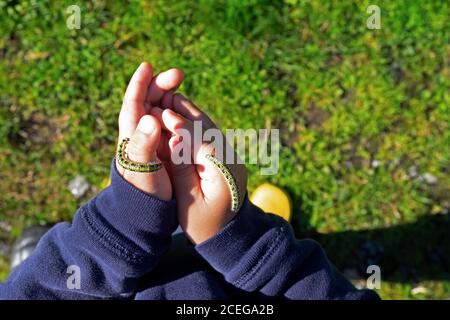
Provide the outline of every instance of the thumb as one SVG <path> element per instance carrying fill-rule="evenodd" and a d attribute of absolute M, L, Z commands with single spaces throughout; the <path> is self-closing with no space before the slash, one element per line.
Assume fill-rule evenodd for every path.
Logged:
<path fill-rule="evenodd" d="M 161 133 L 161 128 L 157 119 L 150 115 L 143 115 L 140 120 L 135 131 L 129 141 L 126 150 L 127 158 L 134 162 L 145 163 L 154 161 L 158 161 L 157 154 L 157 150 Z M 172 187 L 166 170 L 163 166 L 160 170 L 150 173 L 135 172 L 127 170 L 124 170 L 123 177 L 137 188 L 145 192 L 155 196 L 162 200 L 170 200 L 172 196 Z"/>
<path fill-rule="evenodd" d="M 158 121 L 152 116 L 148 115 L 143 115 L 140 120 L 137 127 L 128 144 L 127 151 L 128 158 L 133 161 L 138 162 L 145 163 L 157 160 L 156 153 L 158 147 L 160 135 L 160 126 Z"/>

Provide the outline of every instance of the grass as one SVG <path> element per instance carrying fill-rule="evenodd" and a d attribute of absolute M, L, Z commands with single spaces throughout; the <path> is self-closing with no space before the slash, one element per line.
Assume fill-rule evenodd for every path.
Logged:
<path fill-rule="evenodd" d="M 262 181 L 269 181 L 289 190 L 295 207 L 293 226 L 300 236 L 323 237 L 325 249 L 341 270 L 362 260 L 355 268 L 365 269 L 368 255 L 361 257 L 361 244 L 367 242 L 389 248 L 421 230 L 419 222 L 448 212 L 450 205 L 450 40 L 450 5 L 442 1 L 380 1 L 382 29 L 369 31 L 366 27 L 368 1 L 317 1 L 279 0 L 155 1 L 80 2 L 81 30 L 69 30 L 66 25 L 68 1 L 0 1 L 0 220 L 8 227 L 0 230 L 0 235 L 11 242 L 26 225 L 69 220 L 80 204 L 100 189 L 108 175 L 109 164 L 114 151 L 117 128 L 116 124 L 122 96 L 129 77 L 141 60 L 149 60 L 159 70 L 173 66 L 182 67 L 187 77 L 180 90 L 197 102 L 223 128 L 279 128 L 282 142 L 279 174 L 272 176 L 261 176 L 257 165 L 250 165 L 250 190 Z M 395 258 L 379 253 L 382 270 L 390 270 L 380 292 L 383 298 L 448 298 L 450 294 L 449 260 L 450 246 L 444 232 L 426 233 L 419 246 L 399 247 L 391 253 Z M 67 188 L 68 182 L 80 173 L 95 187 L 83 200 L 75 200 Z M 4 279 L 7 273 L 6 257 L 0 257 L 0 275 Z M 330 241 L 328 235 L 345 235 L 345 242 Z M 427 293 L 412 295 L 411 288 L 421 285 Z M 444 224 L 432 224 L 439 230 L 449 219 L 444 217 Z M 383 230 L 395 230 L 386 238 Z M 423 179 L 431 174 L 436 181 Z"/>

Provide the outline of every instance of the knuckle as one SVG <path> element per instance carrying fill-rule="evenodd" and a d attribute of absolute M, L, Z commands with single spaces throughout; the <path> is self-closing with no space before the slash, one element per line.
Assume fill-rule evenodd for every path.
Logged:
<path fill-rule="evenodd" d="M 133 141 L 128 145 L 128 149 L 127 151 L 129 155 L 133 157 L 133 156 L 138 157 L 142 156 L 144 153 L 144 149 L 145 145 L 140 141 L 135 141 L 137 140 Z"/>

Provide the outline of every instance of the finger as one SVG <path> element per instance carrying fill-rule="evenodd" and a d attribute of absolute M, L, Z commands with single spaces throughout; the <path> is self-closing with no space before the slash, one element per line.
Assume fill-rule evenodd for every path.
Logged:
<path fill-rule="evenodd" d="M 150 112 L 150 114 L 156 118 L 159 122 L 161 126 L 161 128 L 167 131 L 171 134 L 169 130 L 166 128 L 164 123 L 162 119 L 162 114 L 164 110 L 159 107 L 153 107 Z"/>
<path fill-rule="evenodd" d="M 184 192 L 197 188 L 199 184 L 199 177 L 196 171 L 195 165 L 191 164 L 193 162 L 183 163 L 172 162 L 171 169 L 174 179 L 174 184 L 181 188 L 178 189 Z M 183 146 L 184 142 L 180 136 L 174 136 L 170 138 L 168 145 L 171 152 L 172 159 L 175 159 L 175 156 L 179 156 L 178 155 L 180 148 L 189 148 L 189 145 Z"/>
<path fill-rule="evenodd" d="M 214 180 L 218 178 L 220 174 L 212 163 L 206 159 L 206 154 L 214 154 L 216 151 L 214 145 L 207 143 L 203 143 L 201 135 L 199 138 L 195 137 L 196 133 L 195 134 L 194 124 L 189 120 L 169 109 L 165 109 L 162 114 L 162 122 L 167 129 L 174 135 L 182 138 L 182 142 L 183 152 L 190 152 L 190 160 L 192 164 L 199 165 L 198 170 L 201 179 L 210 180 Z M 196 139 L 200 139 L 200 141 L 195 141 Z M 184 156 L 183 159 L 188 158 Z M 201 130 L 199 133 L 202 134 Z M 217 133 L 221 135 L 220 132 Z M 172 156 L 173 158 L 173 151 Z"/>
<path fill-rule="evenodd" d="M 127 154 L 130 160 L 144 163 L 152 161 L 156 161 L 156 151 L 158 147 L 160 135 L 160 127 L 158 121 L 153 117 L 149 115 L 144 115 L 140 120 L 138 125 L 128 144 L 127 149 Z"/>
<path fill-rule="evenodd" d="M 173 135 L 165 126 L 163 121 L 162 120 L 162 115 L 163 111 L 161 108 L 157 107 L 153 107 L 150 112 L 150 114 L 156 118 L 164 131 L 161 132 L 161 136 L 160 143 L 158 148 L 157 153 L 161 160 L 166 163 L 170 163 L 171 157 L 171 151 L 169 147 L 169 143 L 170 139 Z"/>
<path fill-rule="evenodd" d="M 171 135 L 177 137 L 176 139 L 170 139 L 171 143 L 179 142 L 183 141 L 183 147 L 187 149 L 186 152 L 189 152 L 189 157 L 184 156 L 185 159 L 188 158 L 189 164 L 193 164 L 193 156 L 192 158 L 194 143 L 193 145 L 194 133 L 194 128 L 193 123 L 189 120 L 174 112 L 170 109 L 166 109 L 164 110 L 154 108 L 156 109 L 155 113 L 161 124 Z"/>
<path fill-rule="evenodd" d="M 171 153 L 169 147 L 169 141 L 171 137 L 170 133 L 166 131 L 161 131 L 160 140 L 159 145 L 157 151 L 157 157 L 161 160 L 166 163 L 170 163 L 170 155 Z"/>
<path fill-rule="evenodd" d="M 178 200 L 181 207 L 186 206 L 191 201 L 190 197 L 186 197 L 186 194 L 190 194 L 191 196 L 198 197 L 202 199 L 204 196 L 200 186 L 200 178 L 196 170 L 196 166 L 191 163 L 185 163 L 177 164 L 171 161 L 171 181 L 175 192 L 175 196 Z M 170 138 L 168 145 L 171 152 L 171 158 L 174 159 L 179 155 L 179 147 L 182 146 L 184 142 L 182 141 L 180 136 L 174 136 Z M 180 224 L 186 225 L 187 215 L 179 216 Z M 187 145 L 186 149 L 190 147 Z"/>
<path fill-rule="evenodd" d="M 164 126 L 164 124 L 162 121 L 162 114 L 163 110 L 161 108 L 157 107 L 153 107 L 150 112 L 151 115 L 156 118 L 161 127 L 161 129 L 165 129 L 165 130 L 161 132 L 161 136 L 159 145 L 157 153 L 161 160 L 165 162 L 170 162 L 170 157 L 169 140 L 172 135 L 172 133 L 167 130 Z"/>
<path fill-rule="evenodd" d="M 159 109 L 163 111 L 162 112 L 160 116 L 162 121 L 162 125 L 173 134 L 175 135 L 177 134 L 177 130 L 181 128 L 186 129 L 193 133 L 193 122 L 188 119 L 170 109 L 164 109 L 166 110 Z"/>
<path fill-rule="evenodd" d="M 172 90 L 173 91 L 177 89 L 181 84 L 184 78 L 184 74 L 181 70 L 176 68 L 173 68 L 168 70 L 157 75 L 151 82 L 146 99 L 146 100 L 152 104 L 157 104 L 163 96 L 165 92 Z"/>
<path fill-rule="evenodd" d="M 161 127 L 164 131 L 161 132 L 161 138 L 160 145 L 159 145 L 157 153 L 163 161 L 168 162 L 170 162 L 171 158 L 171 151 L 169 147 L 169 144 L 170 138 L 175 135 L 167 129 L 162 119 L 162 115 L 163 111 L 161 108 L 157 107 L 153 107 L 150 113 L 153 116 L 157 119 L 161 126 Z"/>
<path fill-rule="evenodd" d="M 135 72 L 132 77 L 127 88 L 119 117 L 119 142 L 125 137 L 130 137 L 133 133 L 139 120 L 145 112 L 144 105 L 149 85 L 153 75 L 153 71 L 151 65 L 146 62 L 142 62 Z"/>
<path fill-rule="evenodd" d="M 136 129 L 129 142 L 126 150 L 127 156 L 131 161 L 143 163 L 147 163 L 153 161 L 158 161 L 157 154 L 156 152 L 158 147 L 161 130 L 158 122 L 155 118 L 149 115 L 144 115 L 139 122 Z M 171 186 L 162 184 L 161 181 L 168 181 L 167 170 L 164 167 L 157 171 L 152 173 L 144 173 L 125 170 L 123 174 L 124 178 L 136 187 L 141 190 L 156 196 L 164 200 L 168 200 L 171 198 L 170 187 Z"/>
<path fill-rule="evenodd" d="M 142 62 L 136 70 L 133 75 L 126 90 L 124 97 L 124 100 L 128 102 L 144 103 L 148 90 L 150 84 L 153 76 L 153 70 L 151 65 L 147 62 Z"/>
<path fill-rule="evenodd" d="M 180 93 L 176 93 L 173 97 L 173 108 L 175 116 L 177 113 L 189 121 L 179 119 L 174 122 L 173 123 L 182 128 L 184 123 L 189 126 L 192 131 L 192 124 L 188 122 L 201 121 L 202 134 L 207 130 L 211 129 L 213 130 L 217 130 L 215 135 L 217 139 L 215 146 L 208 143 L 202 143 L 200 148 L 194 151 L 194 159 L 195 163 L 204 163 L 205 161 L 206 154 L 210 154 L 217 155 L 223 162 L 226 157 L 227 152 L 233 154 L 234 152 L 229 145 L 227 145 L 224 137 L 209 117 L 198 108 L 195 104 Z M 201 177 L 206 179 L 206 175 L 201 175 Z M 218 149 L 214 148 L 218 146 Z"/>
<path fill-rule="evenodd" d="M 200 110 L 195 104 L 180 93 L 173 94 L 173 110 L 188 119 L 192 121 L 202 121 L 205 130 L 211 128 L 216 127 L 209 117 Z"/>
<path fill-rule="evenodd" d="M 160 108 L 165 109 L 171 109 L 173 105 L 173 101 L 174 93 L 171 91 L 169 91 L 165 93 L 161 99 L 160 106 Z"/>
<path fill-rule="evenodd" d="M 214 143 L 200 141 L 195 144 L 195 127 L 191 120 L 185 118 L 172 110 L 167 109 L 162 112 L 162 121 L 167 129 L 175 135 L 179 136 L 183 129 L 189 133 L 189 138 L 182 140 L 186 140 L 184 148 L 190 147 L 195 167 L 200 179 L 200 187 L 206 200 L 210 199 L 213 200 L 220 196 L 227 184 L 220 169 L 214 163 L 207 159 L 206 155 L 213 155 L 220 160 L 225 163 L 235 178 L 240 190 L 240 198 L 243 199 L 246 191 L 246 175 L 245 166 L 235 163 L 236 156 L 232 147 L 226 142 L 225 138 L 216 127 Z M 233 155 L 233 158 L 226 162 L 228 154 Z"/>

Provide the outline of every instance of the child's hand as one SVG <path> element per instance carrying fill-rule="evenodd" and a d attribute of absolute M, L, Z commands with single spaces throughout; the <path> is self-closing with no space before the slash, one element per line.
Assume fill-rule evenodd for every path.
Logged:
<path fill-rule="evenodd" d="M 166 93 L 176 89 L 180 85 L 183 80 L 183 74 L 181 70 L 177 69 L 170 69 L 153 77 L 153 70 L 150 64 L 144 62 L 138 67 L 130 81 L 124 97 L 122 108 L 119 117 L 119 143 L 126 137 L 130 138 L 127 149 L 128 158 L 133 161 L 140 162 L 148 162 L 157 160 L 158 157 L 166 161 L 168 151 L 162 147 L 158 149 L 160 143 L 161 129 L 159 121 L 149 114 L 152 107 L 159 106 L 163 97 Z M 125 179 L 137 188 L 158 198 L 164 200 L 170 200 L 172 197 L 172 189 L 170 180 L 165 167 L 154 173 L 144 173 L 128 171 L 121 167 L 116 160 L 116 165 L 119 172 Z"/>
<path fill-rule="evenodd" d="M 216 127 L 214 123 L 190 101 L 180 94 L 172 95 L 168 93 L 161 108 L 153 108 L 151 112 L 162 124 L 167 131 L 163 131 L 163 135 L 169 133 L 173 135 L 168 142 L 171 152 L 177 152 L 174 148 L 179 143 L 186 143 L 187 147 L 191 147 L 192 152 L 193 164 L 184 164 L 176 165 L 172 163 L 170 173 L 177 203 L 178 219 L 180 224 L 186 235 L 193 243 L 198 244 L 213 236 L 221 230 L 235 215 L 231 210 L 231 196 L 229 187 L 221 173 L 205 156 L 214 152 L 211 145 L 205 143 L 197 150 L 193 149 L 192 141 L 180 141 L 177 131 L 182 128 L 190 131 L 190 136 L 194 138 L 193 121 L 198 120 L 202 121 L 203 130 Z M 247 184 L 247 178 L 245 166 L 241 164 L 227 164 L 236 180 L 240 193 L 241 203 L 245 196 Z M 221 139 L 225 142 L 223 135 Z M 170 110 L 167 106 L 172 106 Z"/>

